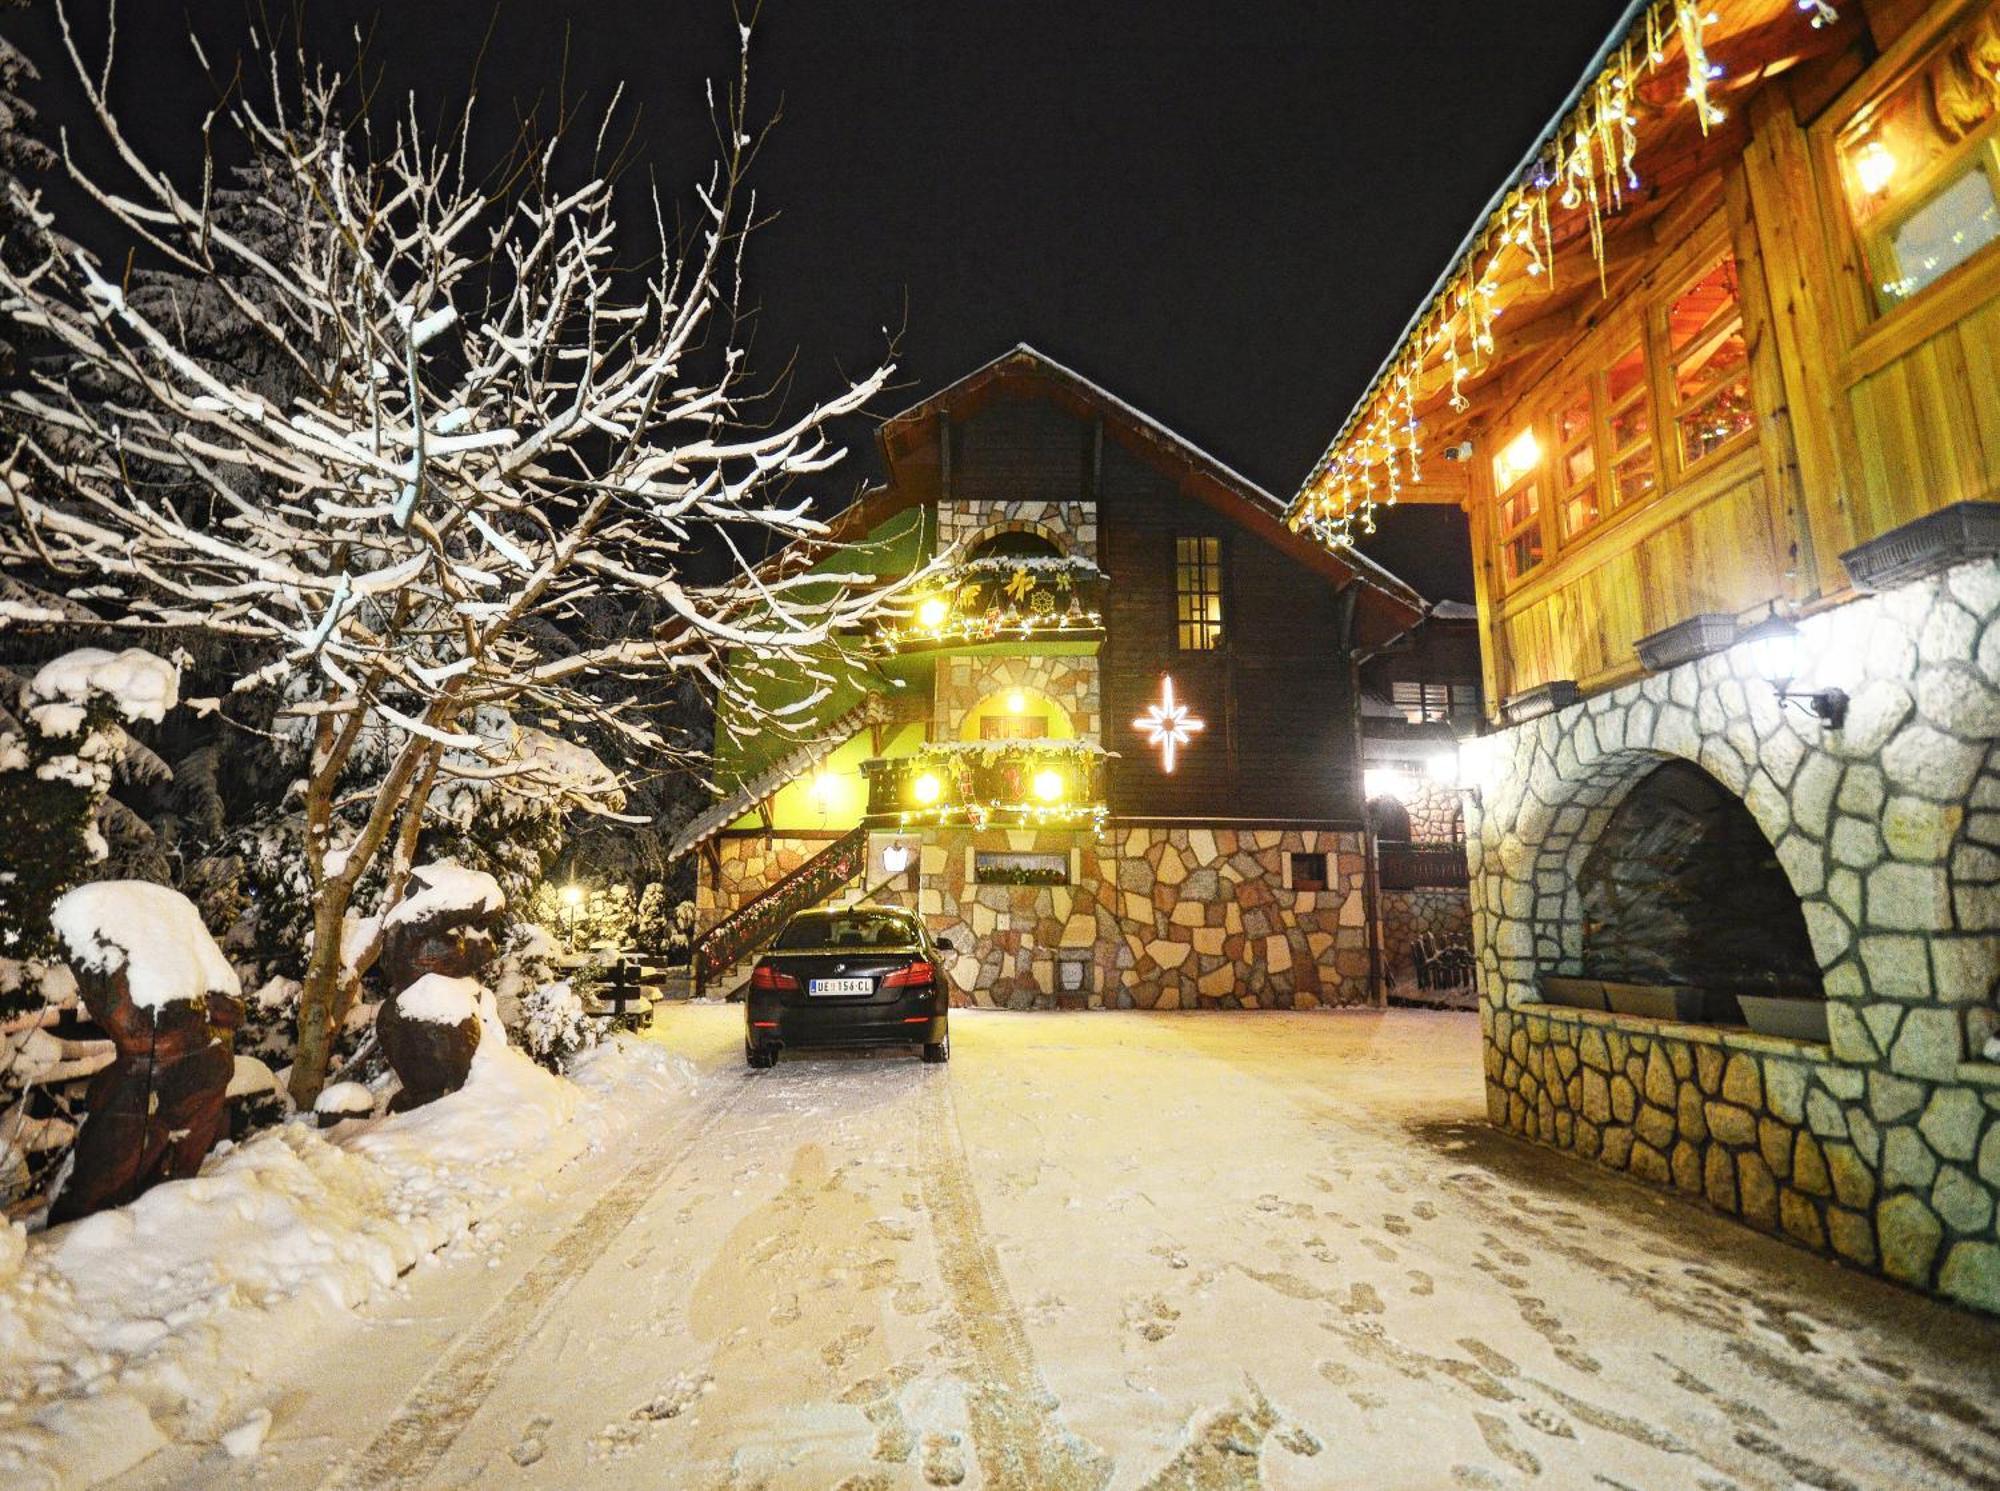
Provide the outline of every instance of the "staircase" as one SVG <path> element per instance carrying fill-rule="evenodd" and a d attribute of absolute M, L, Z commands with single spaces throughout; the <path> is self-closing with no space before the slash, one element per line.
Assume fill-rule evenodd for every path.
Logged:
<path fill-rule="evenodd" d="M 695 997 L 702 997 L 712 986 L 727 994 L 734 993 L 730 976 L 771 941 L 797 912 L 819 904 L 863 874 L 866 866 L 867 827 L 855 827 L 696 939 L 692 959 Z"/>

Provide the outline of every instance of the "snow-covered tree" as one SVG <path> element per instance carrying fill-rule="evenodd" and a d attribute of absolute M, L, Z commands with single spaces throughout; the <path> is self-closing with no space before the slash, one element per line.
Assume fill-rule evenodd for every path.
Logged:
<path fill-rule="evenodd" d="M 198 357 L 182 320 L 35 213 L 33 263 L 0 265 L 0 308 L 60 348 L 63 367 L 10 398 L 30 429 L 0 534 L 0 562 L 52 570 L 81 583 L 70 591 L 121 625 L 189 630 L 236 642 L 249 660 L 226 697 L 279 690 L 283 717 L 310 734 L 299 800 L 313 916 L 292 1091 L 303 1106 L 324 1081 L 330 1036 L 379 940 L 354 899 L 371 874 L 393 903 L 414 860 L 429 800 L 442 783 L 508 780 L 578 807 L 607 812 L 612 801 L 545 753 L 479 731 L 491 715 L 655 768 L 685 748 L 657 732 L 634 700 L 661 680 L 694 674 L 740 708 L 755 710 L 754 679 L 718 666 L 725 649 L 752 652 L 766 670 L 824 678 L 829 643 L 899 596 L 864 575 L 807 574 L 822 526 L 796 485 L 839 458 L 824 431 L 883 387 L 886 366 L 801 409 L 777 410 L 751 381 L 739 334 L 749 155 L 743 69 L 717 106 L 718 160 L 680 234 L 653 201 L 648 266 L 623 258 L 606 142 L 547 140 L 502 172 L 471 158 L 471 106 L 448 137 L 429 138 L 410 112 L 386 126 L 353 107 L 343 78 L 306 62 L 257 101 L 240 92 L 202 128 L 222 156 L 252 163 L 234 181 L 293 232 L 245 235 L 214 209 L 208 183 L 181 184 L 150 164 L 106 97 L 111 59 L 87 61 L 59 5 L 60 28 L 85 101 L 119 166 L 106 180 L 65 152 L 64 169 L 150 256 L 223 300 L 300 390 L 280 400 L 264 374 L 235 376 Z M 342 797 L 356 753 L 381 750 L 361 801 Z M 754 562 L 774 540 L 808 539 L 774 566 Z M 705 546 L 733 562 L 698 574 L 687 558 Z M 764 726 L 810 718 L 810 695 Z M 590 164 L 565 170 L 577 145 Z"/>

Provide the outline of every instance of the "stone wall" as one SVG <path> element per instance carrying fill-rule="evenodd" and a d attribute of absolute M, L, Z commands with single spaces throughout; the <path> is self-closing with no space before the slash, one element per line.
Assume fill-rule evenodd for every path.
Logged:
<path fill-rule="evenodd" d="M 933 930 L 961 949 L 950 968 L 956 1003 L 1021 1008 L 1057 1006 L 1163 1009 L 1310 1008 L 1367 1002 L 1368 961 L 1359 836 L 1313 831 L 1115 827 L 1101 836 L 1049 830 L 905 830 L 895 837 L 922 839 L 918 888 L 884 899 L 913 900 Z M 1067 855 L 1076 868 L 1073 883 L 1062 887 L 975 884 L 969 856 L 981 850 Z M 1327 853 L 1333 890 L 1289 889 L 1289 855 Z M 1089 991 L 1066 999 L 1058 994 L 1057 964 L 1067 954 L 1089 958 Z"/>
<path fill-rule="evenodd" d="M 761 835 L 723 835 L 714 841 L 720 864 L 720 874 L 704 857 L 698 869 L 695 906 L 698 931 L 706 931 L 758 896 L 778 880 L 829 846 L 829 838 L 765 837 Z"/>
<path fill-rule="evenodd" d="M 1101 737 L 1101 721 L 1098 660 L 1094 655 L 1047 654 L 1014 656 L 954 655 L 941 658 L 936 672 L 932 739 L 956 742 L 966 716 L 985 700 L 1005 690 L 1020 689 L 1045 696 L 1064 710 L 1078 738 L 1097 743 Z"/>
<path fill-rule="evenodd" d="M 938 550 L 954 545 L 969 547 L 997 533 L 1016 531 L 1034 532 L 1054 542 L 1067 555 L 1096 561 L 1098 534 L 1095 502 L 1042 500 L 1008 501 L 954 499 L 937 503 Z"/>
<path fill-rule="evenodd" d="M 1742 647 L 1697 660 L 1481 740 L 1468 763 L 1468 845 L 1491 1107 L 1496 1123 L 1684 1189 L 1698 1165 L 1702 1193 L 1721 1207 L 1725 1167 L 1735 1187 L 1735 1215 L 1906 1282 L 2000 1311 L 2000 1237 L 1993 1222 L 2000 1189 L 2000 1064 L 1981 1059 L 2000 957 L 2000 565 L 1988 560 L 1803 619 L 1799 686 L 1844 688 L 1852 699 L 1841 731 L 1779 704 Z M 1612 1023 L 1626 1054 L 1591 1068 L 1581 1038 L 1598 1020 L 1550 1013 L 1539 1002 L 1539 976 L 1584 971 L 1580 871 L 1626 794 L 1660 762 L 1693 761 L 1745 803 L 1798 897 L 1827 995 L 1828 1044 L 1784 1043 L 1697 1027 Z M 1651 1075 L 1657 1049 L 1674 1075 L 1673 1103 L 1621 1099 L 1636 1055 Z M 1785 1100 L 1740 1101 L 1704 1082 L 1702 1061 L 1738 1072 L 1737 1093 L 1776 1089 Z M 1765 1123 L 1787 1127 L 1795 1177 L 1803 1154 L 1807 1184 L 1785 1178 L 1772 1161 L 1783 1137 Z M 1768 1206 L 1756 1166 L 1743 1161 L 1752 1151 L 1779 1184 Z M 1582 1075 L 1586 1067 L 1604 1078 L 1605 1100 Z M 1822 1160 L 1832 1192 L 1817 1191 Z"/>
<path fill-rule="evenodd" d="M 1378 899 L 1384 979 L 1390 986 L 1415 985 L 1414 943 L 1419 935 L 1429 935 L 1441 943 L 1455 941 L 1471 944 L 1471 915 L 1469 899 L 1463 890 L 1447 888 L 1425 888 L 1413 890 L 1379 890 Z"/>

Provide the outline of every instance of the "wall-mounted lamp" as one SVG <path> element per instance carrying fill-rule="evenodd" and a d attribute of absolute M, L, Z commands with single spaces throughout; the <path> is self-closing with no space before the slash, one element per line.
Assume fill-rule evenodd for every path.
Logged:
<path fill-rule="evenodd" d="M 1824 726 L 1836 730 L 1843 728 L 1850 697 L 1839 688 L 1793 690 L 1800 663 L 1800 633 L 1795 623 L 1775 613 L 1742 634 L 1741 642 L 1749 648 L 1753 666 L 1771 685 L 1780 703 L 1791 703 L 1817 717 Z"/>

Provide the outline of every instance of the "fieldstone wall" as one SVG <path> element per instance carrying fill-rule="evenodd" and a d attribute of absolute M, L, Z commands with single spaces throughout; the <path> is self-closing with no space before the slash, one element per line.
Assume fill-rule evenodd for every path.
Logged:
<path fill-rule="evenodd" d="M 1415 984 L 1414 944 L 1418 935 L 1430 935 L 1441 943 L 1455 941 L 1471 944 L 1471 908 L 1465 891 L 1446 888 L 1426 889 L 1378 891 L 1384 978 L 1392 985 Z"/>
<path fill-rule="evenodd" d="M 1983 1059 L 2000 957 L 2000 563 L 1984 561 L 1805 619 L 1799 686 L 1845 688 L 1852 700 L 1841 731 L 1779 704 L 1741 647 L 1680 666 L 1482 740 L 1468 771 L 1468 847 L 1492 1116 L 1505 1127 L 1632 1172 L 1699 1191 L 1723 1209 L 1857 1264 L 1988 1309 L 2000 1310 L 2000 1064 Z M 1627 792 L 1668 759 L 1694 762 L 1745 803 L 1797 894 L 1828 997 L 1829 1041 L 1825 1046 L 1551 1010 L 1539 1003 L 1539 976 L 1584 972 L 1580 871 Z M 1586 1061 L 1585 1030 L 1604 1037 L 1603 1065 Z M 1792 1151 L 1790 1178 L 1773 1163 L 1782 1138 Z M 1736 1071 L 1735 1095 L 1703 1079 L 1704 1059 L 1719 1083 Z"/>
<path fill-rule="evenodd" d="M 961 950 L 950 967 L 955 1003 L 1016 1008 L 1074 1007 L 1168 1009 L 1314 1008 L 1367 1002 L 1368 962 L 1360 837 L 1312 830 L 1113 828 L 1102 836 L 1055 830 L 923 830 L 918 888 L 889 898 L 915 904 L 933 930 Z M 1070 886 L 974 884 L 969 853 L 985 850 L 1070 856 L 1076 871 Z M 1334 889 L 1318 891 L 1288 888 L 1290 853 L 1326 853 Z M 1067 955 L 1089 959 L 1088 990 L 1067 997 L 1058 990 L 1057 965 Z"/>
<path fill-rule="evenodd" d="M 1045 696 L 1064 709 L 1078 738 L 1093 742 L 1102 739 L 1098 660 L 1095 655 L 1053 655 L 1015 656 L 950 655 L 941 659 L 936 671 L 932 739 L 956 742 L 966 716 L 985 700 L 1002 691 L 1018 688 Z"/>
<path fill-rule="evenodd" d="M 761 835 L 724 835 L 715 840 L 720 866 L 719 876 L 704 857 L 698 869 L 695 902 L 697 932 L 711 928 L 828 846 L 828 838 L 765 837 Z"/>
<path fill-rule="evenodd" d="M 1095 502 L 1040 500 L 1010 501 L 952 499 L 936 504 L 939 551 L 955 544 L 967 548 L 998 533 L 1020 531 L 1037 533 L 1055 543 L 1066 555 L 1096 561 L 1098 549 L 1097 515 Z"/>

